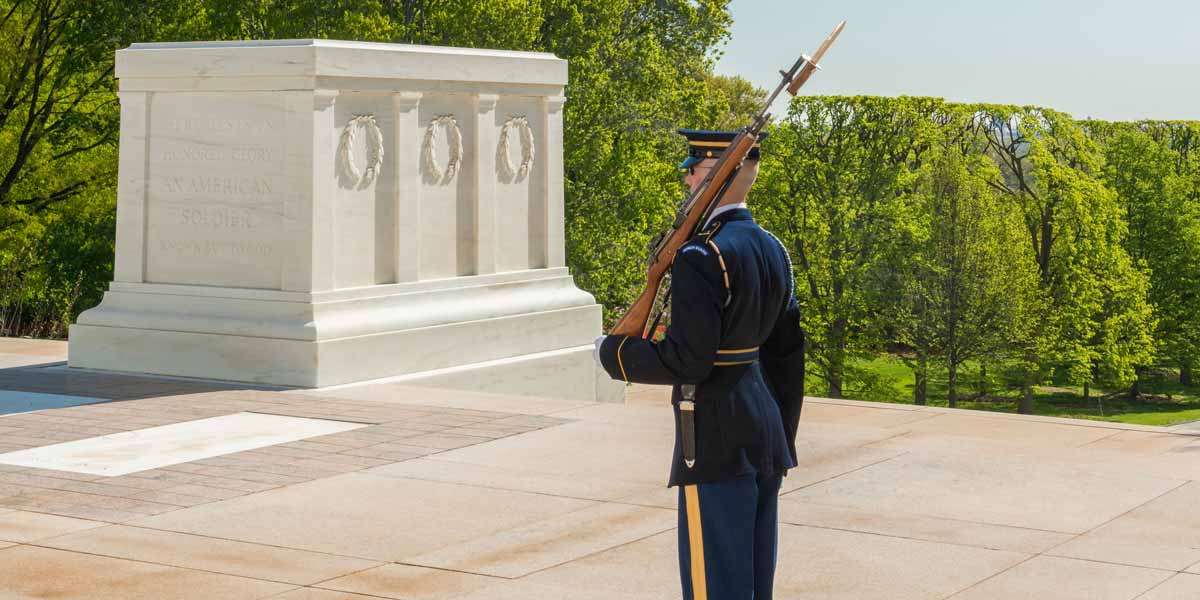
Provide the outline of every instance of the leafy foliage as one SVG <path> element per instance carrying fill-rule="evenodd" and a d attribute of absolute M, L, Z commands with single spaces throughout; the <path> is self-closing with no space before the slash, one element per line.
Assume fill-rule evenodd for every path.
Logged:
<path fill-rule="evenodd" d="M 1116 192 L 1127 215 L 1129 233 L 1124 244 L 1132 257 L 1150 271 L 1149 301 L 1153 305 L 1157 326 L 1154 333 L 1157 351 L 1162 358 L 1178 366 L 1186 380 L 1200 355 L 1200 295 L 1200 193 L 1200 123 L 1167 122 L 1105 123 L 1088 122 L 1084 126 L 1091 136 L 1102 141 L 1105 154 L 1104 181 Z"/>
<path fill-rule="evenodd" d="M 897 200 L 911 191 L 919 158 L 931 145 L 927 118 L 941 102 L 926 99 L 858 97 L 795 98 L 785 119 L 764 142 L 764 157 L 758 187 L 751 193 L 755 210 L 764 224 L 779 236 L 794 254 L 803 317 L 815 372 L 826 378 L 829 394 L 840 398 L 845 365 L 849 356 L 864 358 L 883 346 L 883 332 L 874 301 L 880 288 L 871 281 L 883 257 L 883 244 L 900 225 Z"/>
<path fill-rule="evenodd" d="M 1134 380 L 1136 365 L 1145 365 L 1153 358 L 1153 313 L 1147 301 L 1148 273 L 1136 266 L 1124 247 L 1127 231 L 1124 213 L 1115 194 L 1101 179 L 1103 157 L 1099 147 L 1071 117 L 1048 109 L 986 106 L 978 110 L 976 131 L 987 143 L 987 153 L 999 164 L 1003 179 L 988 182 L 1022 211 L 1029 240 L 1036 259 L 1047 310 L 1040 313 L 1036 343 L 1025 348 L 1029 376 L 1027 388 L 1049 369 L 1065 369 L 1074 381 L 1088 385 L 1101 377 L 1107 382 L 1128 383 Z"/>
<path fill-rule="evenodd" d="M 911 348 L 915 356 L 908 362 L 921 381 L 914 389 L 916 403 L 924 404 L 930 359 L 939 359 L 948 374 L 948 405 L 957 405 L 959 368 L 968 360 L 982 360 L 1007 354 L 1016 341 L 1030 339 L 1035 316 L 1040 310 L 1037 278 L 1031 252 L 1024 243 L 1019 213 L 1002 203 L 997 192 L 985 184 L 997 167 L 980 154 L 964 154 L 956 144 L 939 145 L 923 167 L 902 228 L 892 237 L 896 241 L 885 262 L 894 280 L 887 287 L 896 293 L 880 300 L 880 305 L 895 312 L 893 323 L 895 340 Z M 960 133 L 961 120 L 945 133 Z"/>
<path fill-rule="evenodd" d="M 187 22 L 177 3 L 140 0 L 117 2 L 87 2 L 75 0 L 0 0 L 0 41 L 6 49 L 0 56 L 0 333 L 65 334 L 65 325 L 80 310 L 96 303 L 111 273 L 118 109 L 113 74 L 113 51 L 136 41 L 177 31 L 176 23 Z"/>
<path fill-rule="evenodd" d="M 1149 269 L 1128 253 L 1126 215 L 1116 193 L 1105 183 L 1103 148 L 1067 115 L 1035 107 L 950 104 L 927 98 L 820 97 L 794 99 L 787 118 L 774 129 L 755 205 L 766 224 L 786 239 L 796 256 L 814 369 L 826 381 L 828 395 L 841 396 L 849 359 L 864 359 L 888 347 L 905 351 L 918 378 L 916 393 L 920 400 L 931 359 L 942 361 L 950 375 L 950 400 L 955 398 L 955 372 L 964 361 L 1019 358 L 1025 372 L 1025 411 L 1032 410 L 1033 385 L 1060 372 L 1077 384 L 1127 384 L 1136 380 L 1137 368 L 1154 362 L 1155 311 L 1149 301 Z"/>

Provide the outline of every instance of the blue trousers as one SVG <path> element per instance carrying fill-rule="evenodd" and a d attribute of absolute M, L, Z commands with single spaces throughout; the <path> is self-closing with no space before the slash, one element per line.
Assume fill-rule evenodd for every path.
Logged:
<path fill-rule="evenodd" d="M 781 475 L 766 476 L 753 473 L 724 481 L 679 487 L 679 566 L 684 600 L 771 600 L 776 560 L 778 494 L 782 479 Z"/>

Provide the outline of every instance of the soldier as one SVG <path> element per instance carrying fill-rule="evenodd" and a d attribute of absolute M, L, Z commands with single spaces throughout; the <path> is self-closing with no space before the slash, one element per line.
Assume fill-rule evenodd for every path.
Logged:
<path fill-rule="evenodd" d="M 803 397 L 804 341 L 788 255 L 781 243 L 754 221 L 744 199 L 757 174 L 759 150 L 756 144 L 701 232 L 679 251 L 671 268 L 671 321 L 661 342 L 626 336 L 603 336 L 597 340 L 597 359 L 612 378 L 629 382 L 672 385 L 676 435 L 669 485 L 678 487 L 679 561 L 684 600 L 771 600 L 776 557 L 778 492 L 786 470 L 797 465 L 795 439 Z M 688 171 L 685 181 L 694 191 L 737 133 L 680 129 L 689 142 L 689 156 L 680 166 Z"/>

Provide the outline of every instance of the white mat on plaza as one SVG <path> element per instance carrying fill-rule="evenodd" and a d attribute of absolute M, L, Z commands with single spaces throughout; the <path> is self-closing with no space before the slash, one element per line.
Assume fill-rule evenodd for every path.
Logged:
<path fill-rule="evenodd" d="M 0 464 L 66 471 L 105 476 L 116 476 L 304 439 L 362 428 L 365 424 L 243 412 L 235 414 L 107 435 L 70 442 L 0 454 Z"/>

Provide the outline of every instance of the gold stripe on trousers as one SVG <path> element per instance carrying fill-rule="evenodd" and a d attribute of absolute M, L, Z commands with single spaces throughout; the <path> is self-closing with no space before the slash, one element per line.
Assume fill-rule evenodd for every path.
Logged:
<path fill-rule="evenodd" d="M 685 485 L 684 489 L 688 528 L 691 576 L 693 593 L 693 600 L 707 600 L 703 540 L 701 524 L 698 490 L 696 485 Z"/>

